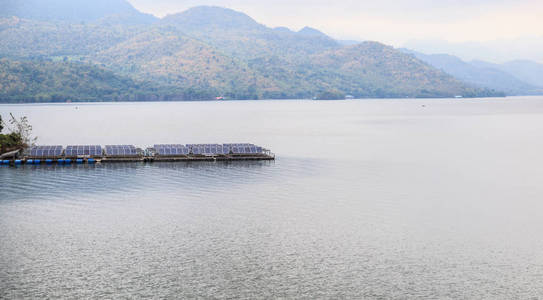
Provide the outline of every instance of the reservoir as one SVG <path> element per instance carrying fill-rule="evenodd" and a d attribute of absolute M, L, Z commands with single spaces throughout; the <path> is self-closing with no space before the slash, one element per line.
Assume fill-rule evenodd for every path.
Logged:
<path fill-rule="evenodd" d="M 150 164 L 123 163 L 84 165 L 0 166 L 0 298 L 119 298 L 123 297 L 182 298 L 384 298 L 460 298 L 525 299 L 543 296 L 543 97 L 489 99 L 348 100 L 344 101 L 246 101 L 0 105 L 0 115 L 28 116 L 40 145 L 85 145 L 126 143 L 131 145 L 250 142 L 274 150 L 275 161 L 158 162 Z"/>

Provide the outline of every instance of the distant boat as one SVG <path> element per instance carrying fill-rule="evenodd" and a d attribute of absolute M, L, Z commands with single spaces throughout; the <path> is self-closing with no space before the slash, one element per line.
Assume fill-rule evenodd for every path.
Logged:
<path fill-rule="evenodd" d="M 458 99 L 460 98 L 463 98 L 463 96 L 459 95 L 453 97 Z"/>

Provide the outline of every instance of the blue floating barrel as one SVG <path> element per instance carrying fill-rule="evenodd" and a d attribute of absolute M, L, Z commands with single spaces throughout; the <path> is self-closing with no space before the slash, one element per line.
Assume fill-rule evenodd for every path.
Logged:
<path fill-rule="evenodd" d="M 3 164 L 10 164 L 10 160 L 3 160 Z"/>
<path fill-rule="evenodd" d="M 59 164 L 64 164 L 65 162 L 65 160 L 63 159 L 58 159 L 57 162 Z"/>
<path fill-rule="evenodd" d="M 82 159 L 77 159 L 76 162 L 78 164 L 83 164 L 84 160 Z"/>
<path fill-rule="evenodd" d="M 92 158 L 89 158 L 87 161 L 87 163 L 92 164 L 96 163 L 96 160 Z"/>
<path fill-rule="evenodd" d="M 26 160 L 26 164 L 33 164 L 34 162 L 34 160 L 30 159 L 28 160 Z"/>
<path fill-rule="evenodd" d="M 72 160 L 70 159 L 66 159 L 65 162 L 67 164 L 71 164 Z"/>
<path fill-rule="evenodd" d="M 41 160 L 37 159 L 35 161 L 34 159 L 34 164 L 40 164 L 41 162 Z"/>
<path fill-rule="evenodd" d="M 22 160 L 16 160 L 14 161 L 15 165 L 21 165 L 22 164 Z"/>
<path fill-rule="evenodd" d="M 45 162 L 47 164 L 52 164 L 53 162 L 53 160 L 51 159 L 46 159 Z"/>

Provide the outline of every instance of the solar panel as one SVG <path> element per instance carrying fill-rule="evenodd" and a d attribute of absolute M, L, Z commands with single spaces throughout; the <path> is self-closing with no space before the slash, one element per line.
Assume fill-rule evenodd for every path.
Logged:
<path fill-rule="evenodd" d="M 133 156 L 138 156 L 137 148 L 133 145 L 106 145 L 105 148 L 105 152 L 107 156 L 118 156 L 122 157 Z"/>
<path fill-rule="evenodd" d="M 61 146 L 55 145 L 53 146 L 35 146 L 31 147 L 29 151 L 29 155 L 35 157 L 54 157 L 61 156 L 62 154 L 63 147 Z"/>
<path fill-rule="evenodd" d="M 82 155 L 89 156 L 101 156 L 102 154 L 102 150 L 101 146 L 97 145 L 71 145 L 66 147 L 66 156 L 84 156 Z"/>
<path fill-rule="evenodd" d="M 187 155 L 189 153 L 190 149 L 180 144 L 157 144 L 153 146 L 155 150 L 158 155 L 171 156 Z M 132 151 L 136 151 L 134 150 L 129 150 Z"/>

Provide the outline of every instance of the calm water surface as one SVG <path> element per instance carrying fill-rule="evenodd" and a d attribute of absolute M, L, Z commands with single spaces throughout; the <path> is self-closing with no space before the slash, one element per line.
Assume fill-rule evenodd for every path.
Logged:
<path fill-rule="evenodd" d="M 278 155 L 275 162 L 117 164 L 113 165 L 75 166 L 0 167 L 0 298 L 140 298 L 398 298 L 523 299 L 542 297 L 543 293 L 543 98 L 509 98 L 505 99 L 436 100 L 293 101 L 28 105 L 2 105 L 0 114 L 28 115 L 41 144 L 135 144 L 142 147 L 158 143 L 252 142 L 269 148 Z"/>

